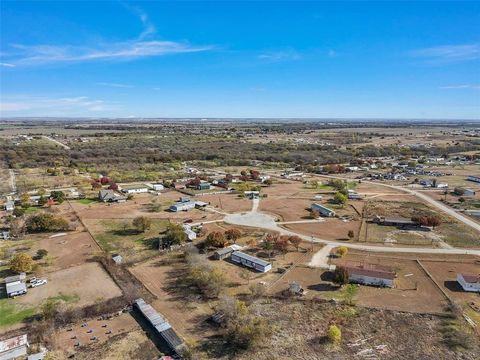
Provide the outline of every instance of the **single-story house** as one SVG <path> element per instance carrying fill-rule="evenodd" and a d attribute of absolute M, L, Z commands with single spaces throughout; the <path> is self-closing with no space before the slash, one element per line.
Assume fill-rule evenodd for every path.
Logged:
<path fill-rule="evenodd" d="M 134 186 L 130 187 L 126 187 L 121 189 L 122 192 L 128 194 L 143 193 L 147 193 L 148 191 L 148 187 L 144 186 Z"/>
<path fill-rule="evenodd" d="M 155 183 L 151 184 L 152 189 L 156 191 L 160 191 L 164 190 L 164 185 L 160 183 Z"/>
<path fill-rule="evenodd" d="M 197 237 L 197 236 L 196 232 L 193 231 L 189 225 L 184 224 L 182 227 L 183 227 L 184 232 L 186 235 L 188 239 L 188 240 L 192 241 L 196 239 Z"/>
<path fill-rule="evenodd" d="M 147 304 L 141 297 L 133 302 L 133 308 L 139 312 L 148 323 L 154 337 L 160 340 L 161 350 L 168 355 L 177 355 L 180 353 L 183 346 L 183 342 L 166 319 L 157 312 L 152 306 Z"/>
<path fill-rule="evenodd" d="M 317 203 L 313 203 L 311 206 L 311 210 L 315 210 L 319 212 L 321 216 L 327 217 L 331 217 L 335 216 L 335 212 L 332 210 L 322 205 Z"/>
<path fill-rule="evenodd" d="M 174 204 L 170 206 L 169 210 L 173 212 L 186 211 L 190 210 L 195 208 L 196 204 L 195 202 L 191 201 L 187 202 L 179 202 Z"/>
<path fill-rule="evenodd" d="M 21 274 L 13 276 L 7 277 L 5 279 L 5 286 L 7 297 L 13 297 L 26 294 L 27 292 L 27 287 L 25 281 L 26 275 L 25 273 L 21 273 Z"/>
<path fill-rule="evenodd" d="M 467 180 L 470 181 L 480 183 L 480 176 L 477 176 L 471 175 L 467 177 Z"/>
<path fill-rule="evenodd" d="M 464 291 L 472 292 L 476 292 L 480 293 L 480 274 L 476 275 L 470 274 L 457 274 L 457 282 L 460 284 Z"/>
<path fill-rule="evenodd" d="M 272 269 L 271 263 L 261 259 L 245 253 L 238 251 L 234 251 L 231 255 L 231 260 L 244 266 L 249 267 L 261 272 L 267 272 Z"/>
<path fill-rule="evenodd" d="M 410 219 L 401 217 L 383 217 L 377 216 L 371 221 L 380 225 L 391 226 L 402 227 L 400 228 L 407 227 L 419 227 L 419 225 Z"/>
<path fill-rule="evenodd" d="M 468 197 L 475 196 L 475 191 L 471 189 L 460 187 L 456 187 L 455 189 L 454 187 L 454 192 L 456 195 Z"/>
<path fill-rule="evenodd" d="M 124 202 L 126 201 L 126 197 L 118 194 L 114 192 L 114 191 L 110 189 L 105 189 L 107 190 L 100 190 L 98 194 L 99 201 L 106 202 Z"/>
<path fill-rule="evenodd" d="M 8 360 L 26 356 L 29 345 L 26 333 L 25 335 L 21 335 L 1 341 L 0 342 L 0 360 Z"/>
<path fill-rule="evenodd" d="M 347 271 L 349 279 L 349 282 L 354 283 L 365 285 L 370 285 L 386 287 L 393 288 L 394 284 L 394 280 L 396 276 L 395 272 L 361 265 L 362 266 L 347 266 L 345 267 Z"/>

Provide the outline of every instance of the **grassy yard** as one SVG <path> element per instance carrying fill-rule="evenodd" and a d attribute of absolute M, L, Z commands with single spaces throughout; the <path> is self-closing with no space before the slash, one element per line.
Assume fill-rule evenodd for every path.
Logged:
<path fill-rule="evenodd" d="M 458 223 L 445 223 L 437 227 L 436 231 L 442 236 L 444 241 L 449 244 L 455 247 L 480 247 L 480 240 L 477 233 L 472 229 L 466 226 Z"/>
<path fill-rule="evenodd" d="M 131 220 L 101 220 L 93 231 L 94 236 L 104 250 L 113 253 L 119 253 L 123 256 L 134 255 L 135 253 L 149 251 L 157 249 L 157 241 L 159 234 L 165 231 L 168 221 L 159 219 L 152 219 L 152 224 L 150 228 L 143 233 L 136 230 L 132 225 Z"/>
<path fill-rule="evenodd" d="M 83 198 L 85 199 L 81 199 L 77 200 L 77 202 L 82 204 L 85 205 L 89 205 L 89 204 L 97 202 L 97 200 L 95 199 L 87 198 Z"/>
<path fill-rule="evenodd" d="M 23 307 L 15 304 L 13 299 L 2 299 L 0 302 L 0 327 L 9 326 L 19 323 L 32 316 L 36 313 L 35 308 L 31 307 Z"/>

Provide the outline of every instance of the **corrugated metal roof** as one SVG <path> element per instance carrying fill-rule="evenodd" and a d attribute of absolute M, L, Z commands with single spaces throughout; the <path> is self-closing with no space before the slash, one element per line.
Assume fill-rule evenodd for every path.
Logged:
<path fill-rule="evenodd" d="M 391 280 L 395 280 L 395 273 L 390 271 L 387 271 L 379 269 L 368 269 L 361 267 L 348 267 L 347 265 L 346 269 L 349 274 L 353 274 L 363 276 L 373 277 Z"/>
<path fill-rule="evenodd" d="M 8 351 L 16 348 L 21 346 L 28 345 L 27 336 L 25 333 L 24 335 L 22 335 L 11 338 L 1 341 L 0 342 L 0 353 Z"/>
<path fill-rule="evenodd" d="M 238 251 L 234 251 L 232 255 L 232 256 L 236 256 L 257 264 L 264 266 L 270 265 L 270 263 L 266 261 L 251 255 Z"/>
<path fill-rule="evenodd" d="M 470 274 L 461 274 L 461 275 L 466 282 L 471 283 L 480 283 L 480 275 Z"/>

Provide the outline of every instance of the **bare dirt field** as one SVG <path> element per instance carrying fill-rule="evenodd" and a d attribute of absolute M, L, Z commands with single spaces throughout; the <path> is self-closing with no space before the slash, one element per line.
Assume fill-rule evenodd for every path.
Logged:
<path fill-rule="evenodd" d="M 372 264 L 381 267 L 386 267 L 394 270 L 397 274 L 394 289 L 365 286 L 360 286 L 360 290 L 358 294 L 358 304 L 365 306 L 379 308 L 385 308 L 393 310 L 427 313 L 440 313 L 444 312 L 447 305 L 447 300 L 434 283 L 414 260 L 402 260 L 394 258 L 377 257 L 373 254 L 361 254 L 350 252 L 347 256 L 342 259 L 334 259 L 333 263 L 340 264 Z"/>
<path fill-rule="evenodd" d="M 251 210 L 252 206 L 252 201 L 248 199 L 244 198 L 240 198 L 237 194 L 216 194 L 212 195 L 208 195 L 198 196 L 194 199 L 201 201 L 209 203 L 213 207 L 221 211 L 232 213 L 238 212 L 247 211 Z"/>
<path fill-rule="evenodd" d="M 123 333 L 135 331 L 141 331 L 141 328 L 133 317 L 128 313 L 124 313 L 107 320 L 90 319 L 86 321 L 86 326 L 82 327 L 83 322 L 77 323 L 67 329 L 60 329 L 54 336 L 54 345 L 56 349 L 68 352 L 73 352 L 76 350 L 83 350 L 94 345 L 103 344 L 111 342 L 113 337 Z M 78 341 L 80 344 L 80 349 L 74 346 Z M 96 336 L 97 340 L 91 340 L 92 336 Z M 92 330 L 92 332 L 87 331 Z"/>
<path fill-rule="evenodd" d="M 480 272 L 480 262 L 472 263 L 463 263 L 424 261 L 422 261 L 423 266 L 427 269 L 432 276 L 443 288 L 451 298 L 462 303 L 473 301 L 479 301 L 480 299 L 478 294 L 464 291 L 457 282 L 456 279 L 458 273 L 478 275 Z"/>
<path fill-rule="evenodd" d="M 213 310 L 207 303 L 194 300 L 194 296 L 184 297 L 177 287 L 177 279 L 185 276 L 186 270 L 183 264 L 174 259 L 166 265 L 161 259 L 156 258 L 130 268 L 130 270 L 158 299 L 151 304 L 160 314 L 164 315 L 179 333 L 188 339 L 193 339 L 198 340 L 203 337 L 208 336 L 208 333 L 201 329 L 200 325 L 212 314 Z"/>
<path fill-rule="evenodd" d="M 18 298 L 19 303 L 27 305 L 38 305 L 49 297 L 54 297 L 60 294 L 67 295 L 77 295 L 79 299 L 76 305 L 81 306 L 92 304 L 98 299 L 108 299 L 119 296 L 123 293 L 98 263 L 92 262 L 47 274 L 48 284 L 30 289 L 26 295 Z"/>
<path fill-rule="evenodd" d="M 330 240 L 349 240 L 348 235 L 349 230 L 354 231 L 355 239 L 358 235 L 358 233 L 361 222 L 359 221 L 351 221 L 345 222 L 339 219 L 326 219 L 322 222 L 310 223 L 290 224 L 282 225 L 286 228 L 295 232 L 310 236 L 316 236 L 323 239 Z"/>
<path fill-rule="evenodd" d="M 62 269 L 77 265 L 82 264 L 96 253 L 100 252 L 100 249 L 87 232 L 73 232 L 62 236 L 54 237 L 48 236 L 34 242 L 30 253 L 35 254 L 37 250 L 44 249 L 48 251 L 48 256 L 53 259 L 52 266 L 54 270 Z"/>
<path fill-rule="evenodd" d="M 299 199 L 288 197 L 276 197 L 273 196 L 261 199 L 259 207 L 260 211 L 276 215 L 283 221 L 293 221 L 305 219 L 309 219 L 309 208 L 314 200 Z"/>

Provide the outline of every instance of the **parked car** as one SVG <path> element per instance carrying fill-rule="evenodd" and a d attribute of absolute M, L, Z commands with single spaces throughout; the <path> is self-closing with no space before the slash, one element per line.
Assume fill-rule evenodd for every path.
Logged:
<path fill-rule="evenodd" d="M 35 277 L 33 277 L 29 279 L 29 283 L 31 284 L 37 281 L 37 278 Z"/>
<path fill-rule="evenodd" d="M 39 279 L 34 282 L 33 282 L 31 286 L 34 287 L 40 286 L 48 283 L 47 279 Z"/>

